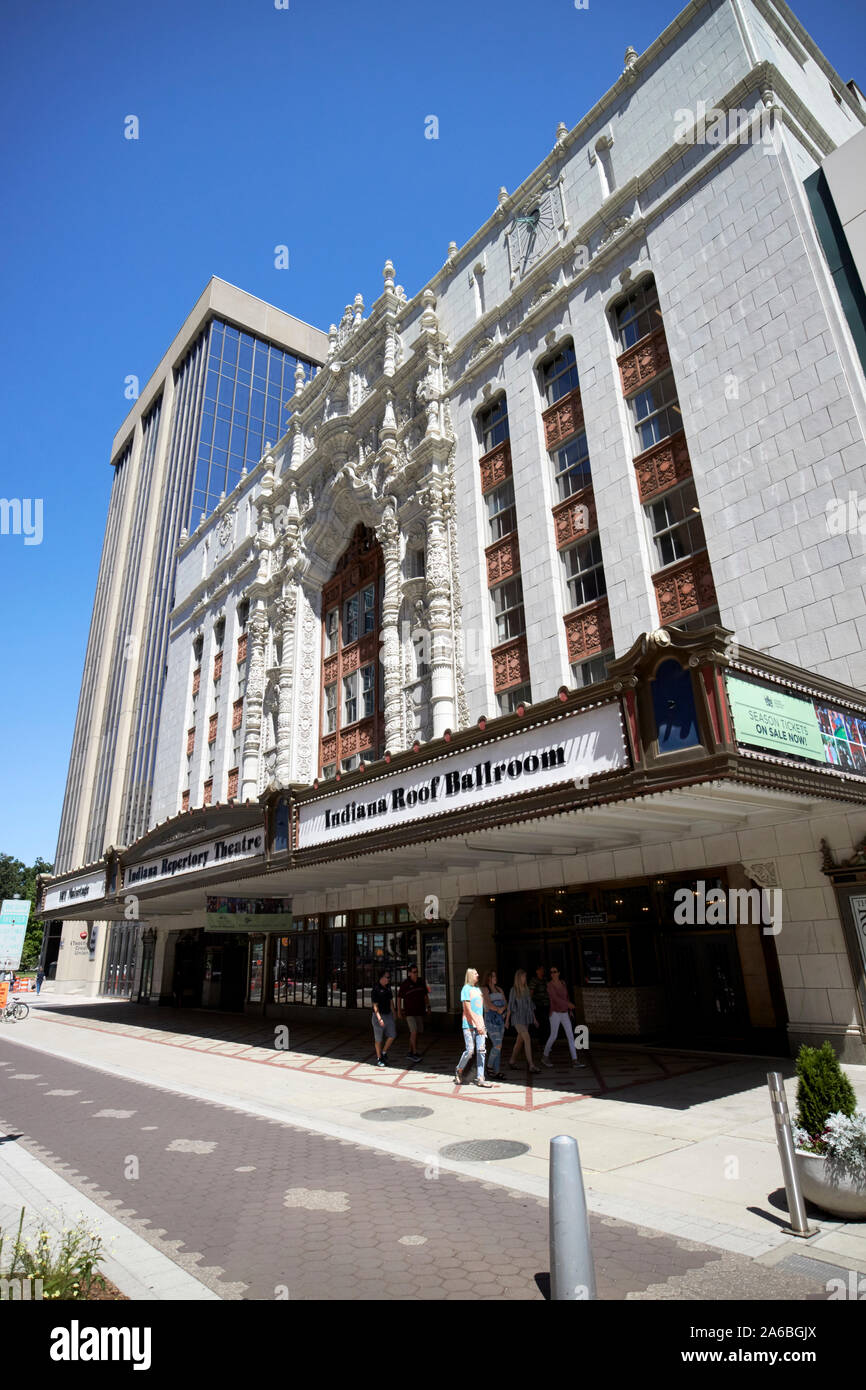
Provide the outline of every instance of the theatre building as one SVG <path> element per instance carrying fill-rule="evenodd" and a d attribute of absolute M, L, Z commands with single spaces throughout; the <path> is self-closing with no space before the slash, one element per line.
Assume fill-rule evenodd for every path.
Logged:
<path fill-rule="evenodd" d="M 866 563 L 855 498 L 866 497 L 864 299 L 846 170 L 863 165 L 865 109 L 782 3 L 692 3 L 642 56 L 630 49 L 612 87 L 572 130 L 561 124 L 544 159 L 513 194 L 501 188 L 487 221 L 409 298 L 389 261 L 369 309 L 358 294 L 284 390 L 281 435 L 188 521 L 171 556 L 171 601 L 146 808 L 127 835 L 91 826 L 44 887 L 43 913 L 93 954 L 94 989 L 145 1000 L 288 1017 L 366 1019 L 376 973 L 419 963 L 443 1026 L 453 1027 L 465 968 L 561 967 L 593 1036 L 778 1053 L 828 1037 L 847 1059 L 866 1061 Z M 683 137 L 683 110 L 725 112 L 726 138 Z M 136 739 L 126 725 L 123 759 L 104 756 L 110 805 Z M 111 750 L 111 710 L 79 740 Z"/>

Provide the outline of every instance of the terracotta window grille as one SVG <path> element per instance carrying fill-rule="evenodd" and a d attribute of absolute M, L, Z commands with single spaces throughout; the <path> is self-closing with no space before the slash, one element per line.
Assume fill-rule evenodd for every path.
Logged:
<path fill-rule="evenodd" d="M 232 712 L 232 729 L 236 730 L 241 727 L 243 719 L 243 711 L 244 701 L 242 697 L 234 702 Z"/>
<path fill-rule="evenodd" d="M 248 644 L 248 634 L 245 632 L 238 637 L 237 644 L 237 649 L 236 664 L 241 664 L 246 661 Z"/>
<path fill-rule="evenodd" d="M 182 791 L 182 811 L 186 812 L 189 810 L 190 798 L 190 790 L 189 789 Z"/>
<path fill-rule="evenodd" d="M 194 727 L 188 730 L 187 739 L 187 757 L 191 756 L 194 752 L 196 731 Z"/>
<path fill-rule="evenodd" d="M 201 669 L 200 667 L 193 671 L 192 693 L 194 697 L 198 694 L 200 687 Z"/>
<path fill-rule="evenodd" d="M 209 719 L 208 736 L 208 743 L 212 743 L 216 740 L 218 724 L 218 714 L 212 714 Z"/>
<path fill-rule="evenodd" d="M 212 804 L 213 779 L 209 779 L 204 783 L 203 796 L 203 805 L 206 806 Z"/>
<path fill-rule="evenodd" d="M 223 652 L 221 650 L 214 656 L 214 664 L 213 679 L 215 683 L 220 680 L 222 675 Z"/>
<path fill-rule="evenodd" d="M 236 767 L 228 771 L 228 780 L 227 795 L 229 799 L 236 799 L 238 792 L 238 775 L 239 769 Z"/>

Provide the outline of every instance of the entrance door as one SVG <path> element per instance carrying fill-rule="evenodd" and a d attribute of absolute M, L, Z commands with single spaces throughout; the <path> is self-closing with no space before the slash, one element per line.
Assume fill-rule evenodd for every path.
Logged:
<path fill-rule="evenodd" d="M 748 1027 L 748 1014 L 735 937 L 732 931 L 697 931 L 691 932 L 663 933 L 662 954 L 668 998 L 668 1029 L 673 1034 L 689 1034 L 696 1038 L 738 1034 Z"/>
<path fill-rule="evenodd" d="M 249 941 L 244 940 L 242 943 L 228 942 L 222 946 L 222 983 L 218 1007 L 225 1011 L 243 1011 L 246 994 Z"/>

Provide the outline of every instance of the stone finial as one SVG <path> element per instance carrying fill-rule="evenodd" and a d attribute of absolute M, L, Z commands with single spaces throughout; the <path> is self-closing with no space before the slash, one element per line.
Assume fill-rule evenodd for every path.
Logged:
<path fill-rule="evenodd" d="M 247 469 L 245 461 L 241 471 L 241 480 L 245 479 L 247 475 L 248 470 Z"/>
<path fill-rule="evenodd" d="M 392 261 L 388 258 L 383 269 L 383 275 L 385 291 L 393 291 L 395 283 L 394 279 L 395 273 L 395 269 Z"/>
<path fill-rule="evenodd" d="M 298 394 L 303 391 L 305 384 L 305 371 L 302 363 L 298 360 L 294 373 L 295 393 Z"/>
<path fill-rule="evenodd" d="M 500 208 L 507 204 L 509 197 L 508 191 L 505 186 L 501 186 L 498 195 L 498 204 Z"/>
<path fill-rule="evenodd" d="M 457 259 L 458 247 L 456 242 L 452 240 L 449 242 L 448 249 L 447 258 L 450 263 Z"/>
<path fill-rule="evenodd" d="M 363 319 L 364 302 L 361 294 L 357 293 L 354 299 L 353 307 L 354 309 L 354 326 L 356 327 L 362 323 Z"/>
<path fill-rule="evenodd" d="M 438 326 L 438 320 L 435 310 L 436 302 L 436 297 L 432 290 L 428 287 L 424 291 L 422 295 L 423 309 L 420 322 L 422 328 L 435 330 Z"/>
<path fill-rule="evenodd" d="M 397 425 L 392 396 L 389 390 L 387 396 L 381 431 L 382 436 L 396 437 L 397 429 Z"/>
<path fill-rule="evenodd" d="M 568 133 L 568 127 L 562 120 L 558 125 L 556 131 L 556 145 L 562 145 Z"/>
<path fill-rule="evenodd" d="M 634 75 L 634 70 L 638 57 L 637 50 L 630 45 L 625 52 L 624 61 L 624 67 L 623 71 L 624 75 Z"/>
<path fill-rule="evenodd" d="M 180 533 L 180 539 L 181 543 L 185 542 L 188 538 L 188 531 L 185 526 Z"/>
<path fill-rule="evenodd" d="M 337 328 L 336 324 L 332 323 L 329 328 L 329 339 L 328 356 L 331 357 L 337 352 Z"/>

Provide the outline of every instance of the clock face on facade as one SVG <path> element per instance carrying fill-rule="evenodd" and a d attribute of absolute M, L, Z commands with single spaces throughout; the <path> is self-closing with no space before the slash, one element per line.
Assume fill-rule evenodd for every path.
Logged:
<path fill-rule="evenodd" d="M 557 204 L 552 190 L 545 190 L 539 197 L 528 202 L 516 215 L 508 235 L 512 276 L 522 276 L 558 242 L 557 220 Z"/>

